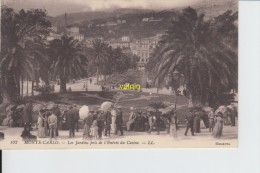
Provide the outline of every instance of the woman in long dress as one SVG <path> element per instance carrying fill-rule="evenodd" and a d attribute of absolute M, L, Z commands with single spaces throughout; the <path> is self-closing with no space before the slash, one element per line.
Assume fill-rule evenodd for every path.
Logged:
<path fill-rule="evenodd" d="M 223 126 L 223 121 L 222 114 L 223 113 L 219 112 L 216 117 L 215 120 L 215 124 L 212 135 L 213 135 L 214 138 L 220 138 L 222 136 Z"/>
<path fill-rule="evenodd" d="M 83 139 L 89 139 L 91 137 L 90 134 L 90 129 L 93 122 L 93 116 L 91 112 L 89 112 L 89 115 L 83 120 L 84 124 L 83 135 Z"/>
<path fill-rule="evenodd" d="M 111 110 L 112 119 L 111 128 L 111 132 L 114 134 L 116 131 L 116 123 L 115 123 L 117 115 L 117 111 L 114 109 Z"/>
<path fill-rule="evenodd" d="M 212 132 L 214 127 L 214 112 L 215 111 L 211 110 L 208 115 L 209 123 L 209 132 Z"/>
<path fill-rule="evenodd" d="M 172 116 L 170 122 L 170 131 L 171 137 L 172 135 L 175 140 L 177 137 L 177 124 L 176 117 L 174 116 Z"/>
<path fill-rule="evenodd" d="M 91 126 L 90 130 L 90 134 L 93 139 L 97 139 L 98 137 L 98 127 L 97 120 L 94 120 Z"/>
<path fill-rule="evenodd" d="M 47 134 L 46 135 L 47 130 L 47 126 L 46 122 L 47 124 L 47 119 L 45 118 L 43 114 L 43 110 L 40 110 L 40 111 L 37 124 L 38 130 L 37 137 L 40 138 L 45 138 Z"/>

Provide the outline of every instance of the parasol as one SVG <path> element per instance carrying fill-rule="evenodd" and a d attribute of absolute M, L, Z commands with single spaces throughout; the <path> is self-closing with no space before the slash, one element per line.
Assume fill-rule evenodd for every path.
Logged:
<path fill-rule="evenodd" d="M 20 105 L 15 109 L 23 109 L 25 106 L 24 105 Z"/>
<path fill-rule="evenodd" d="M 14 105 L 9 105 L 6 109 L 6 111 L 8 111 L 14 108 L 16 106 Z"/>
<path fill-rule="evenodd" d="M 208 113 L 209 111 L 210 113 L 213 109 L 211 107 L 207 106 L 208 107 L 204 107 L 201 109 Z"/>
<path fill-rule="evenodd" d="M 33 112 L 38 112 L 42 109 L 43 109 L 44 106 L 41 104 L 35 104 L 37 105 L 33 106 Z"/>
<path fill-rule="evenodd" d="M 47 110 L 51 110 L 57 107 L 57 105 L 55 103 L 51 102 L 51 103 L 47 105 Z"/>
<path fill-rule="evenodd" d="M 89 111 L 89 107 L 85 105 L 81 107 L 79 111 L 79 115 L 80 119 L 85 119 L 88 115 Z"/>
<path fill-rule="evenodd" d="M 111 102 L 105 101 L 107 102 L 104 102 L 102 103 L 100 108 L 102 112 L 103 111 L 106 112 L 112 107 L 113 103 Z"/>
<path fill-rule="evenodd" d="M 227 110 L 227 107 L 225 106 L 220 106 L 215 112 L 215 114 L 218 114 L 220 112 L 224 114 Z"/>

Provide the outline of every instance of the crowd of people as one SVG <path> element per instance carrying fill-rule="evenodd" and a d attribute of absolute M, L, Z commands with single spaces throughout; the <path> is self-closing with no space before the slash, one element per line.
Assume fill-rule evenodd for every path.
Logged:
<path fill-rule="evenodd" d="M 223 127 L 226 126 L 230 125 L 231 126 L 235 126 L 236 122 L 237 112 L 236 108 L 232 107 L 228 107 L 224 112 L 219 111 L 215 111 L 215 113 L 213 108 L 207 112 L 199 108 L 195 109 L 190 109 L 190 113 L 186 117 L 186 129 L 184 134 L 186 137 L 188 132 L 190 129 L 192 137 L 193 136 L 195 136 L 195 133 L 201 133 L 201 126 L 204 126 L 204 128 L 208 128 L 210 133 L 211 131 L 214 138 L 221 138 L 221 137 L 223 133 Z"/>
<path fill-rule="evenodd" d="M 95 109 L 90 109 L 88 115 L 82 120 L 84 127 L 83 125 L 82 139 L 100 139 L 104 136 L 111 136 L 111 134 L 118 135 L 124 135 L 124 131 L 146 132 L 149 134 L 155 130 L 159 135 L 161 130 L 162 131 L 166 130 L 167 134 L 170 134 L 172 137 L 177 138 L 177 131 L 179 128 L 179 121 L 177 117 L 177 113 L 174 108 L 170 111 L 166 113 L 162 113 L 161 111 L 147 107 L 142 110 L 132 107 L 130 107 L 130 112 L 128 120 L 124 126 L 122 106 L 112 105 L 107 111 L 103 111 L 99 108 Z M 68 130 L 68 137 L 71 138 L 75 137 L 75 131 L 79 131 L 79 122 L 80 118 L 79 114 L 79 110 L 76 105 L 68 106 L 68 109 L 61 111 L 59 105 L 55 105 L 52 109 L 42 108 L 38 111 L 38 119 L 36 128 L 37 130 L 37 136 L 32 135 L 31 133 L 33 121 L 33 107 L 31 103 L 27 103 L 23 108 L 22 115 L 24 129 L 21 136 L 24 140 L 42 138 L 56 139 L 59 135 L 59 129 Z M 223 126 L 228 125 L 235 126 L 235 118 L 237 115 L 237 111 L 231 108 L 224 112 L 217 112 L 212 109 L 205 111 L 200 108 L 192 108 L 186 118 L 186 129 L 184 135 L 187 136 L 189 130 L 191 131 L 191 135 L 195 135 L 195 133 L 200 133 L 202 128 L 208 128 L 210 133 L 211 131 L 214 138 L 219 138 L 222 136 Z M 14 107 L 7 111 L 7 118 L 3 121 L 3 125 L 11 126 L 17 122 L 13 120 L 13 114 L 15 110 Z"/>

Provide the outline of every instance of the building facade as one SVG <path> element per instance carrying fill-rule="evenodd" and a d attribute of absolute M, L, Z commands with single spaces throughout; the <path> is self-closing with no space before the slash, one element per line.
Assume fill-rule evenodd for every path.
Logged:
<path fill-rule="evenodd" d="M 140 58 L 138 62 L 137 66 L 139 70 L 144 70 L 145 68 L 145 66 L 149 60 L 149 58 L 154 49 L 157 45 L 160 39 L 161 35 L 162 34 L 157 34 L 156 36 L 147 38 L 142 38 L 144 39 L 137 40 L 131 44 L 131 49 L 133 54 L 138 56 Z"/>

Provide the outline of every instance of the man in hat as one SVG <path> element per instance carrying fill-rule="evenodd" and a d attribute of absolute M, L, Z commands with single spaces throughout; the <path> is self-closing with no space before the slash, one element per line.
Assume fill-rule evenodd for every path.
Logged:
<path fill-rule="evenodd" d="M 57 122 L 57 116 L 54 114 L 52 114 L 52 115 L 48 117 L 48 122 L 50 130 L 50 139 L 55 138 L 56 140 L 56 136 Z"/>
<path fill-rule="evenodd" d="M 129 120 L 126 124 L 127 128 L 127 131 L 129 131 L 133 129 L 133 127 L 132 126 L 135 121 L 136 116 L 135 112 L 135 108 L 134 107 L 130 107 L 130 111 L 132 111 L 130 113 Z"/>
<path fill-rule="evenodd" d="M 112 121 L 111 108 L 105 113 L 104 118 L 105 132 L 105 136 L 109 135 L 110 136 L 111 125 Z"/>
<path fill-rule="evenodd" d="M 79 110 L 74 106 L 70 106 L 70 110 L 67 113 L 67 119 L 66 117 L 67 121 L 69 130 L 69 137 L 72 138 L 70 137 L 75 137 L 75 127 L 79 119 Z"/>
<path fill-rule="evenodd" d="M 116 121 L 115 119 L 116 129 L 115 133 L 116 135 L 119 129 L 120 132 L 122 137 L 123 135 L 123 126 L 122 128 L 123 124 L 123 117 L 122 108 L 123 107 L 119 106 L 116 108 L 118 109 L 117 112 Z"/>
<path fill-rule="evenodd" d="M 187 125 L 186 130 L 184 135 L 187 136 L 188 130 L 191 129 L 192 136 L 196 136 L 194 134 L 193 123 L 194 125 L 194 117 L 193 112 L 194 111 L 190 110 L 190 114 L 186 116 L 186 121 Z"/>
<path fill-rule="evenodd" d="M 97 117 L 97 121 L 98 131 L 98 136 L 100 140 L 102 137 L 102 132 L 104 128 L 104 112 L 99 109 Z"/>
<path fill-rule="evenodd" d="M 59 136 L 58 132 L 61 120 L 61 112 L 58 104 L 56 108 L 54 111 L 54 113 L 57 117 L 57 127 L 55 132 L 57 137 L 58 136 Z"/>

